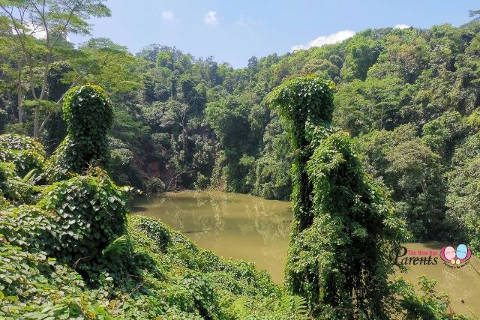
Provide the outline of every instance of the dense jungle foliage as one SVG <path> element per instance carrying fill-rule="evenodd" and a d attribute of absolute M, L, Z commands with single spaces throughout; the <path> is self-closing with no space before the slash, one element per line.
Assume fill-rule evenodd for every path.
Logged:
<path fill-rule="evenodd" d="M 480 22 L 473 22 L 459 28 L 444 24 L 427 30 L 386 28 L 364 31 L 341 43 L 287 54 L 249 59 L 247 68 L 239 69 L 207 59 L 197 59 L 174 48 L 152 45 L 134 55 L 108 39 L 92 39 L 78 47 L 68 41 L 68 33 L 88 33 L 87 17 L 105 17 L 111 13 L 101 0 L 86 0 L 71 8 L 68 1 L 49 0 L 46 15 L 26 1 L 2 0 L 0 9 L 0 212 L 0 317 L 8 319 L 306 319 L 319 316 L 331 319 L 373 318 L 438 319 L 462 318 L 450 312 L 448 298 L 435 292 L 435 282 L 422 278 L 417 292 L 406 282 L 389 282 L 393 262 L 385 255 L 406 239 L 408 229 L 416 241 L 435 240 L 466 241 L 473 250 L 480 250 L 480 210 L 478 180 L 480 169 L 480 79 Z M 256 271 L 253 264 L 225 260 L 199 248 L 160 222 L 127 214 L 126 200 L 133 188 L 118 185 L 129 185 L 152 194 L 169 190 L 214 188 L 232 192 L 249 193 L 271 199 L 292 199 L 295 208 L 285 289 L 273 283 L 267 273 Z M 45 37 L 35 37 L 26 20 L 9 9 L 29 10 L 48 31 Z M 342 269 L 333 266 L 331 257 L 349 247 L 355 254 L 336 258 Z"/>
<path fill-rule="evenodd" d="M 308 319 L 320 312 L 330 319 L 336 318 L 331 301 L 313 300 L 290 294 L 282 287 L 273 283 L 266 271 L 258 272 L 252 263 L 229 261 L 219 258 L 212 253 L 198 248 L 182 235 L 170 229 L 160 221 L 138 216 L 127 216 L 127 197 L 132 187 L 118 187 L 111 179 L 107 170 L 96 165 L 108 166 L 108 148 L 103 148 L 109 126 L 112 122 L 111 102 L 100 87 L 89 85 L 72 87 L 64 100 L 64 116 L 69 133 L 50 158 L 45 158 L 42 145 L 29 137 L 13 134 L 0 135 L 1 151 L 6 160 L 0 163 L 0 318 L 5 319 L 271 319 Z M 409 284 L 398 280 L 393 288 L 397 298 L 389 303 L 390 315 L 414 317 L 424 313 L 428 317 L 450 318 L 448 297 L 435 292 L 435 283 L 424 279 L 419 293 Z M 99 116 L 92 120 L 90 113 L 77 113 L 92 108 L 99 109 Z M 85 143 L 94 131 L 97 143 Z M 310 241 L 313 250 L 323 247 Z M 30 163 L 22 159 L 38 159 Z M 355 313 L 346 312 L 347 319 Z M 326 292 L 333 290 L 326 286 Z"/>
<path fill-rule="evenodd" d="M 1 151 L 7 160 L 0 162 L 0 318 L 5 319 L 157 319 L 165 317 L 170 319 L 254 319 L 307 318 L 307 311 L 303 298 L 288 295 L 284 289 L 274 283 L 266 272 L 258 272 L 252 263 L 225 261 L 207 251 L 199 249 L 182 235 L 171 230 L 161 222 L 135 216 L 127 218 L 127 195 L 132 187 L 117 187 L 103 167 L 108 165 L 107 132 L 113 119 L 111 102 L 102 89 L 92 85 L 71 87 L 64 100 L 63 111 L 68 130 L 67 136 L 49 159 L 44 158 L 43 146 L 31 138 L 14 134 L 0 135 L 2 146 Z M 19 161 L 29 157 L 43 160 L 26 167 L 27 161 Z M 85 114 L 82 110 L 95 110 Z"/>
<path fill-rule="evenodd" d="M 249 193 L 271 199 L 289 199 L 292 187 L 289 172 L 293 154 L 278 115 L 266 106 L 265 97 L 276 86 L 293 76 L 314 74 L 330 80 L 336 84 L 332 125 L 346 130 L 354 138 L 356 150 L 370 174 L 390 191 L 397 212 L 404 217 L 417 240 L 451 240 L 452 234 L 460 234 L 478 249 L 478 191 L 475 186 L 478 167 L 480 114 L 477 108 L 479 101 L 480 23 L 473 22 L 461 27 L 442 25 L 426 30 L 389 28 L 364 31 L 341 43 L 287 54 L 249 59 L 248 67 L 239 69 L 207 59 L 197 59 L 174 48 L 153 45 L 134 55 L 107 39 L 93 39 L 76 49 L 62 37 L 52 48 L 47 76 L 43 85 L 40 63 L 16 54 L 17 45 L 4 30 L 1 34 L 0 130 L 9 133 L 36 134 L 46 147 L 47 154 L 51 154 L 68 133 L 60 106 L 65 93 L 71 86 L 91 82 L 102 86 L 112 99 L 115 118 L 108 142 L 111 149 L 111 165 L 116 183 L 128 184 L 151 193 L 167 190 L 215 188 L 234 192 Z M 45 41 L 29 37 L 32 57 L 41 58 L 48 53 Z M 43 88 L 45 92 L 42 100 L 38 95 Z"/>

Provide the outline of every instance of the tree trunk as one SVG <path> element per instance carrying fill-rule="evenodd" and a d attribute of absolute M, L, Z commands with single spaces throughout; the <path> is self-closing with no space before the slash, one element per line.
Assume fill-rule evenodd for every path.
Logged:
<path fill-rule="evenodd" d="M 33 85 L 33 82 L 31 83 L 32 89 L 33 94 L 36 100 L 43 100 L 47 92 L 47 88 L 48 84 L 47 80 L 50 62 L 50 55 L 47 59 L 44 70 L 42 83 L 40 96 L 37 98 L 35 94 L 35 89 Z M 40 122 L 39 124 L 40 119 L 39 118 L 40 108 L 37 104 L 37 106 L 35 106 L 34 115 L 34 138 L 38 140 L 40 133 Z"/>
<path fill-rule="evenodd" d="M 23 124 L 24 111 L 23 108 L 23 99 L 22 80 L 22 65 L 19 61 L 18 68 L 18 72 L 17 91 L 17 101 L 18 119 L 19 123 Z"/>
<path fill-rule="evenodd" d="M 39 106 L 35 106 L 34 115 L 34 138 L 38 140 L 39 136 Z"/>

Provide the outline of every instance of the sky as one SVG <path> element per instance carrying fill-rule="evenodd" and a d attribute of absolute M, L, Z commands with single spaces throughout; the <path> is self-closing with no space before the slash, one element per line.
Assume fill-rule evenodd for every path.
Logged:
<path fill-rule="evenodd" d="M 469 9 L 480 9 L 480 2 L 473 0 L 319 0 L 175 0 L 109 0 L 105 2 L 112 12 L 112 17 L 91 20 L 92 27 L 91 36 L 68 36 L 74 43 L 82 43 L 90 37 L 106 37 L 121 45 L 127 46 L 132 53 L 136 53 L 146 46 L 155 43 L 175 47 L 196 57 L 205 57 L 213 56 L 216 61 L 230 63 L 234 68 L 244 67 L 251 56 L 262 57 L 274 53 L 281 54 L 310 47 L 340 41 L 368 28 L 413 26 L 419 28 L 428 28 L 434 25 L 449 23 L 457 27 L 469 21 Z"/>

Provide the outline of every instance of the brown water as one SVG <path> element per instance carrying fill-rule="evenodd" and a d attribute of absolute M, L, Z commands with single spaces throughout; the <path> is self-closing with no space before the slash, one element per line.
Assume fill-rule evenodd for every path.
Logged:
<path fill-rule="evenodd" d="M 248 195 L 217 192 L 200 192 L 186 191 L 175 193 L 167 193 L 153 199 L 145 200 L 135 204 L 135 210 L 137 214 L 158 218 L 175 229 L 185 234 L 200 247 L 210 250 L 221 256 L 255 262 L 258 268 L 263 269 L 270 273 L 275 282 L 282 283 L 288 243 L 289 226 L 292 216 L 289 202 L 268 200 Z M 408 273 L 401 276 L 416 284 L 418 276 L 425 275 L 438 281 L 438 289 L 449 294 L 452 308 L 457 312 L 461 312 L 474 318 L 480 316 L 480 261 L 474 256 L 463 268 L 449 268 L 438 256 L 438 263 L 434 265 L 413 265 L 409 267 Z M 437 243 L 413 243 L 404 245 L 410 250 L 437 251 L 444 245 Z"/>

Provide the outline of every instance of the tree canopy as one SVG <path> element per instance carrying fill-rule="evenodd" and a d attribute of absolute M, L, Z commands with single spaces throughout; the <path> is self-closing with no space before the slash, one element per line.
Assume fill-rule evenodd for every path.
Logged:
<path fill-rule="evenodd" d="M 287 200 L 291 191 L 290 164 L 297 156 L 287 141 L 292 134 L 302 137 L 303 131 L 284 130 L 282 116 L 289 111 L 268 109 L 268 93 L 281 84 L 298 76 L 323 77 L 334 87 L 331 124 L 350 133 L 365 170 L 391 193 L 396 210 L 407 220 L 417 240 L 449 239 L 448 232 L 452 222 L 448 216 L 452 180 L 460 165 L 453 155 L 480 128 L 478 124 L 480 23 L 475 21 L 460 27 L 445 24 L 423 30 L 386 28 L 366 30 L 343 42 L 282 55 L 273 54 L 262 58 L 252 57 L 246 68 L 235 69 L 226 63 L 218 63 L 212 58 L 198 59 L 175 48 L 154 44 L 133 55 L 123 46 L 104 38 L 90 40 L 75 49 L 64 35 L 52 34 L 50 45 L 28 33 L 26 20 L 15 14 L 13 21 L 7 14 L 11 11 L 26 10 L 35 16 L 35 1 L 11 2 L 5 1 L 2 9 L 0 61 L 2 68 L 0 86 L 0 129 L 9 133 L 26 133 L 36 137 L 45 144 L 47 153 L 51 153 L 68 133 L 59 102 L 70 87 L 90 83 L 103 86 L 113 102 L 114 121 L 108 142 L 112 150 L 112 171 L 118 183 L 127 183 L 144 190 L 172 190 L 210 187 L 235 192 L 249 193 L 270 198 Z M 88 32 L 87 16 L 104 16 L 109 13 L 102 1 L 81 1 L 75 18 L 64 32 Z M 67 2 L 59 8 L 51 1 L 46 3 L 46 10 L 66 12 L 75 1 Z M 48 71 L 27 61 L 33 56 L 48 60 Z M 50 17 L 47 25 L 58 31 L 61 16 L 58 21 Z M 19 49 L 22 38 L 28 46 L 25 53 Z M 18 24 L 18 34 L 12 30 L 13 22 Z M 290 99 L 285 90 L 284 101 Z"/>

